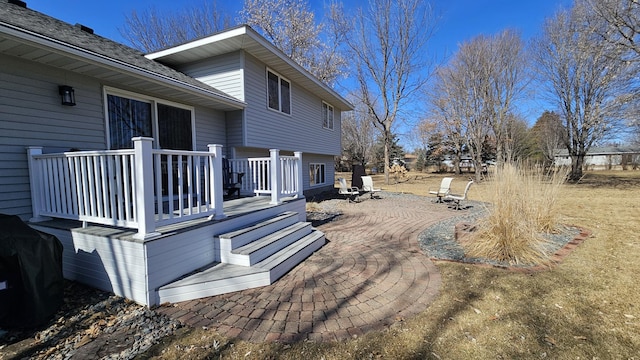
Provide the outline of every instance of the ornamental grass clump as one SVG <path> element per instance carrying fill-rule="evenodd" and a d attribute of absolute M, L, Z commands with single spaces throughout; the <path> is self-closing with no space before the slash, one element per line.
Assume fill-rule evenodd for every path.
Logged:
<path fill-rule="evenodd" d="M 558 221 L 558 213 L 557 198 L 566 177 L 566 170 L 547 172 L 535 166 L 519 164 L 505 164 L 497 169 L 488 185 L 489 198 L 488 216 L 479 220 L 476 232 L 471 240 L 464 245 L 468 256 L 487 258 L 511 264 L 545 264 L 549 257 L 545 246 L 547 241 L 542 234 L 555 231 Z"/>

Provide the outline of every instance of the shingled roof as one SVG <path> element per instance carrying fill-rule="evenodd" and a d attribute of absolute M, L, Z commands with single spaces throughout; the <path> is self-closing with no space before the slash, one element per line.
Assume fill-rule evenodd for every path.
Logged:
<path fill-rule="evenodd" d="M 187 85 L 207 92 L 229 101 L 237 103 L 242 108 L 243 102 L 223 92 L 159 62 L 146 58 L 142 52 L 104 37 L 94 34 L 91 29 L 80 25 L 72 25 L 39 12 L 20 5 L 21 1 L 5 0 L 0 0 L 0 35 L 5 30 L 11 29 L 38 36 L 46 40 L 73 48 L 82 50 L 91 55 L 98 55 L 109 61 L 116 63 L 123 63 L 149 74 L 155 74 L 178 84 Z"/>
<path fill-rule="evenodd" d="M 634 154 L 640 154 L 640 147 L 636 146 L 609 146 L 595 147 L 595 146 L 590 148 L 587 152 L 587 156 L 606 155 Z M 556 156 L 563 157 L 569 157 L 568 149 L 562 148 L 564 149 L 556 149 Z"/>

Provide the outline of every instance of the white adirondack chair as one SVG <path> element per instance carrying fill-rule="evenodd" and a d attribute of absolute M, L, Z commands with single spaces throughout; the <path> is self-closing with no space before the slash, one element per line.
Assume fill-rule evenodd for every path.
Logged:
<path fill-rule="evenodd" d="M 370 195 L 373 200 L 374 197 L 376 192 L 380 192 L 382 190 L 374 188 L 373 181 L 371 176 L 363 176 L 361 177 L 363 182 L 362 189 L 365 192 L 369 192 Z"/>
<path fill-rule="evenodd" d="M 353 187 L 349 188 L 347 185 L 346 179 L 342 178 L 338 178 L 338 179 L 340 186 L 339 190 L 339 194 L 345 196 L 349 202 L 357 200 L 358 197 L 360 193 L 357 187 Z"/>
<path fill-rule="evenodd" d="M 453 207 L 457 210 L 460 210 L 460 202 L 466 200 L 470 186 L 472 185 L 474 181 L 472 180 L 468 182 L 462 195 L 453 194 L 449 194 L 445 196 L 446 201 L 447 200 L 452 200 L 454 203 Z"/>
<path fill-rule="evenodd" d="M 439 203 L 443 202 L 442 198 L 450 194 L 450 188 L 453 178 L 449 177 L 446 177 L 441 180 L 440 188 L 437 191 L 433 190 L 429 190 L 429 194 L 436 195 L 438 199 L 435 201 Z"/>

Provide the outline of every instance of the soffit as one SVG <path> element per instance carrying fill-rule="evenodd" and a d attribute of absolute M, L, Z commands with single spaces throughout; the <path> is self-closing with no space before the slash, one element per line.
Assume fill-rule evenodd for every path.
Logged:
<path fill-rule="evenodd" d="M 242 102 L 205 85 L 196 83 L 194 79 L 189 78 L 189 82 L 183 81 L 161 74 L 121 61 L 58 41 L 6 24 L 0 23 L 0 53 L 18 58 L 92 77 L 98 79 L 106 85 L 137 91 L 173 101 L 196 105 L 200 105 L 225 111 L 241 109 L 246 105 Z"/>

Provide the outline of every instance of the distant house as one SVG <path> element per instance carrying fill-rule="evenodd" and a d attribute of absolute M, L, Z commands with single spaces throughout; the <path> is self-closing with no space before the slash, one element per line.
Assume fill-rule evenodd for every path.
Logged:
<path fill-rule="evenodd" d="M 640 168 L 640 147 L 629 146 L 625 147 L 610 146 L 608 147 L 593 147 L 588 151 L 584 161 L 584 166 L 585 170 L 619 170 L 636 169 Z M 571 166 L 571 158 L 568 153 L 567 149 L 558 149 L 554 158 L 554 162 L 556 166 Z"/>
<path fill-rule="evenodd" d="M 100 36 L 86 26 L 69 24 L 29 9 L 23 1 L 0 0 L 0 213 L 18 215 L 39 230 L 55 234 L 65 245 L 63 275 L 148 305 L 209 295 L 271 283 L 324 242 L 324 237 L 305 223 L 304 195 L 334 188 L 334 157 L 341 152 L 341 113 L 353 108 L 344 98 L 303 69 L 248 26 L 241 26 L 148 55 Z M 285 229 L 293 234 L 246 260 L 236 253 L 236 248 Z M 221 281 L 206 280 L 207 285 L 176 285 L 175 280 L 208 266 Z M 250 233 L 258 223 L 269 223 L 237 243 L 224 237 Z M 232 200 L 225 198 L 230 186 L 237 186 L 242 199 Z M 269 260 L 275 253 L 287 253 L 285 265 Z M 246 274 L 228 267 L 247 266 Z M 228 159 L 231 169 L 223 168 L 223 156 Z M 236 274 L 233 280 L 219 274 Z"/>

